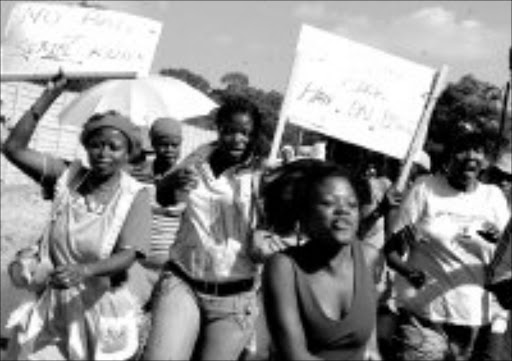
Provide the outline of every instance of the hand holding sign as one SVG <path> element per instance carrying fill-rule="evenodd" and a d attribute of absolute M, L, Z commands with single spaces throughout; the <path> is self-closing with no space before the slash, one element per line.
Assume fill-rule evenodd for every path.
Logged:
<path fill-rule="evenodd" d="M 61 67 L 67 74 L 76 73 L 125 73 L 148 74 L 161 30 L 161 23 L 152 20 L 128 14 L 107 10 L 74 6 L 31 2 L 16 4 L 11 13 L 6 28 L 5 40 L 2 44 L 2 80 L 6 75 L 31 76 L 38 74 L 55 74 Z"/>

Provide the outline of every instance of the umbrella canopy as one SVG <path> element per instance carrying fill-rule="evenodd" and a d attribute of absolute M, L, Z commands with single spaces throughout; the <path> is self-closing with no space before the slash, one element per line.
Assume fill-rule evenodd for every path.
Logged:
<path fill-rule="evenodd" d="M 181 121 L 208 114 L 216 108 L 217 104 L 207 96 L 184 82 L 175 78 L 166 76 L 152 76 L 143 78 L 110 80 L 94 86 L 78 96 L 59 115 L 61 124 L 81 126 L 93 114 L 111 110 L 115 110 L 129 117 L 136 125 L 149 127 L 155 119 L 162 117 L 171 117 Z"/>

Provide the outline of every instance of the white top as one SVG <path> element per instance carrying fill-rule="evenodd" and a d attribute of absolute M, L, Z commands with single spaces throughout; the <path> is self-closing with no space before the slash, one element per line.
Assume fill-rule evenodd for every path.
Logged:
<path fill-rule="evenodd" d="M 377 208 L 384 197 L 387 191 L 392 185 L 389 179 L 385 177 L 379 177 L 377 178 L 370 178 L 369 183 L 370 183 L 371 203 L 369 207 L 371 211 L 369 213 L 373 212 Z M 372 246 L 380 251 L 384 247 L 385 239 L 385 217 L 381 216 L 363 237 L 363 242 Z"/>
<path fill-rule="evenodd" d="M 510 214 L 503 193 L 496 186 L 479 183 L 474 191 L 468 192 L 457 191 L 450 186 L 444 176 L 423 176 L 417 180 L 403 201 L 393 231 L 396 231 L 409 224 L 415 226 L 417 237 L 411 244 L 407 263 L 427 273 L 427 281 L 423 289 L 417 290 L 401 276 L 397 277 L 395 286 L 397 307 L 402 307 L 433 321 L 475 326 L 488 324 L 495 310 L 495 301 L 483 287 L 485 276 L 485 266 L 491 261 L 495 246 L 482 238 L 477 232 L 485 222 L 492 222 L 502 231 L 505 227 Z"/>
<path fill-rule="evenodd" d="M 183 161 L 177 168 L 190 167 L 198 174 L 199 185 L 187 195 L 185 208 L 176 240 L 170 251 L 170 257 L 181 266 L 193 278 L 208 281 L 224 281 L 246 279 L 256 276 L 257 268 L 248 255 L 248 244 L 255 221 L 253 206 L 255 175 L 254 169 L 249 167 L 234 167 L 226 170 L 216 179 L 207 160 L 214 148 L 209 145 L 200 148 Z"/>

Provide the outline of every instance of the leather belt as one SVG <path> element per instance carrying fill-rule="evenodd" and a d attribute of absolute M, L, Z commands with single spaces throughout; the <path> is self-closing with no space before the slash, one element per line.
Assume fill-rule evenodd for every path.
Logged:
<path fill-rule="evenodd" d="M 232 281 L 219 282 L 205 281 L 194 279 L 187 274 L 180 266 L 171 261 L 168 261 L 165 266 L 165 270 L 170 271 L 191 286 L 196 291 L 204 294 L 220 296 L 229 296 L 241 293 L 247 292 L 253 289 L 255 282 L 255 278 Z"/>

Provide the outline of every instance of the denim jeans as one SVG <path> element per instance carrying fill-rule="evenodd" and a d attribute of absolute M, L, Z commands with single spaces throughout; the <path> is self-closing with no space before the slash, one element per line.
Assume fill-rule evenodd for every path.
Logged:
<path fill-rule="evenodd" d="M 222 297 L 195 292 L 186 282 L 169 271 L 165 271 L 158 282 L 153 296 L 152 315 L 152 327 L 147 341 L 144 359 L 149 360 L 188 360 L 192 358 L 202 360 L 237 360 L 253 334 L 255 322 L 258 314 L 256 291 L 252 291 L 234 295 Z"/>

